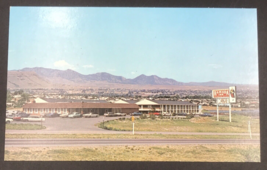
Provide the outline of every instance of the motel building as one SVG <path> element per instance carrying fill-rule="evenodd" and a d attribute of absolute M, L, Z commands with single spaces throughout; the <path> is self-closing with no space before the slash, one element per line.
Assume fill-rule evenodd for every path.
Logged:
<path fill-rule="evenodd" d="M 120 113 L 130 113 L 137 112 L 139 108 L 138 105 L 134 104 L 124 104 L 104 103 L 87 103 L 82 102 L 78 103 L 28 103 L 23 106 L 23 111 L 27 113 L 34 114 L 42 114 L 42 115 L 46 113 L 56 113 L 60 114 L 65 113 L 69 113 L 77 112 L 83 114 L 91 112 L 97 114 L 102 115 L 107 112 Z"/>
<path fill-rule="evenodd" d="M 48 102 L 42 99 L 37 98 L 33 103 L 28 103 L 23 106 L 23 111 L 27 113 L 34 114 L 56 113 L 60 114 L 65 113 L 69 113 L 77 112 L 83 114 L 91 112 L 97 114 L 102 115 L 107 112 L 120 113 L 125 113 L 129 114 L 135 112 L 140 112 L 146 114 L 156 112 L 161 113 L 165 112 L 172 113 L 186 113 L 188 114 L 193 113 L 198 113 L 199 109 L 198 105 L 185 101 L 164 101 L 156 100 L 152 101 L 147 99 L 142 99 L 138 101 L 136 100 L 127 100 L 103 101 L 73 102 Z"/>
<path fill-rule="evenodd" d="M 197 104 L 195 104 L 185 101 L 169 101 L 161 100 L 163 101 L 157 100 L 152 101 L 150 100 L 146 99 L 142 99 L 138 101 L 130 100 L 118 100 L 113 102 L 116 103 L 133 103 L 139 106 L 139 112 L 147 114 L 152 112 L 156 112 L 163 113 L 161 112 L 176 113 L 189 113 L 187 114 L 193 113 L 197 113 L 199 112 L 199 108 Z"/>

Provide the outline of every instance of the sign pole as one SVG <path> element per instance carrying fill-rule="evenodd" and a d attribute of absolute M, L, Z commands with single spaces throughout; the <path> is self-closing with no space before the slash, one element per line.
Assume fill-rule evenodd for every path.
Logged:
<path fill-rule="evenodd" d="M 229 122 L 231 122 L 231 104 L 229 102 Z"/>
<path fill-rule="evenodd" d="M 250 139 L 252 139 L 251 131 L 250 120 L 248 123 L 248 128 L 250 135 Z"/>
<path fill-rule="evenodd" d="M 133 136 L 134 134 L 134 116 L 132 116 L 133 128 Z"/>
<path fill-rule="evenodd" d="M 134 134 L 134 121 L 133 123 L 133 136 Z"/>
<path fill-rule="evenodd" d="M 218 101 L 217 104 L 217 121 L 219 121 L 219 114 Z"/>

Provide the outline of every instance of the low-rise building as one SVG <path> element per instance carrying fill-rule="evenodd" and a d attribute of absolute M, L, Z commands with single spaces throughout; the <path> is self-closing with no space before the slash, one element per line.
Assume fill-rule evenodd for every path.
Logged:
<path fill-rule="evenodd" d="M 28 103 L 23 106 L 23 111 L 27 113 L 37 114 L 54 113 L 58 113 L 60 114 L 65 113 L 69 113 L 78 112 L 82 114 L 86 113 L 91 112 L 102 115 L 107 112 L 111 112 L 116 113 L 116 112 L 125 113 L 132 113 L 138 111 L 139 107 L 135 104 L 123 104 L 103 103 L 87 103 L 82 102 L 78 103 Z"/>

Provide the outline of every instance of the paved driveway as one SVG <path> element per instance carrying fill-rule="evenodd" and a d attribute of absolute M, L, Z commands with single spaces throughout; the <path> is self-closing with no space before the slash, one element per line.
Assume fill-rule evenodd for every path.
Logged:
<path fill-rule="evenodd" d="M 103 129 L 96 127 L 95 124 L 100 123 L 104 121 L 118 119 L 121 117 L 107 117 L 101 116 L 97 118 L 82 118 L 84 117 L 78 118 L 62 118 L 58 117 L 52 118 L 45 118 L 45 122 L 42 122 L 43 125 L 46 126 L 46 129 L 40 131 L 48 131 L 50 132 L 57 131 L 65 131 L 74 132 L 78 131 L 83 132 L 99 132 L 108 131 Z M 41 122 L 28 122 L 14 121 L 13 124 L 16 123 L 26 123 L 37 124 L 41 124 Z M 8 132 L 12 132 L 14 130 L 8 130 Z M 40 130 L 30 130 L 33 131 L 38 131 Z"/>

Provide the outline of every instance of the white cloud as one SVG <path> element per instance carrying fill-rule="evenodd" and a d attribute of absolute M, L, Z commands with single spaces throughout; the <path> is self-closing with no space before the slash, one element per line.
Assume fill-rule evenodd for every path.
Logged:
<path fill-rule="evenodd" d="M 93 68 L 95 66 L 91 65 L 83 65 L 84 68 Z"/>
<path fill-rule="evenodd" d="M 47 7 L 48 8 L 41 8 L 39 12 L 40 23 L 44 26 L 48 26 L 54 28 L 70 28 L 76 25 L 75 23 L 76 17 L 72 17 L 75 13 L 76 12 L 72 9 L 68 8 L 59 8 L 55 7 L 51 8 Z"/>
<path fill-rule="evenodd" d="M 135 74 L 137 72 L 132 71 L 134 72 L 131 72 L 131 74 Z"/>
<path fill-rule="evenodd" d="M 209 64 L 209 66 L 215 69 L 221 68 L 222 66 L 223 65 L 213 64 Z"/>
<path fill-rule="evenodd" d="M 55 62 L 54 63 L 55 68 L 56 67 L 63 68 L 68 68 L 72 69 L 76 68 L 72 65 L 68 63 L 64 60 L 60 60 Z"/>

